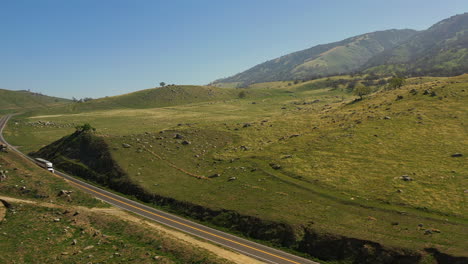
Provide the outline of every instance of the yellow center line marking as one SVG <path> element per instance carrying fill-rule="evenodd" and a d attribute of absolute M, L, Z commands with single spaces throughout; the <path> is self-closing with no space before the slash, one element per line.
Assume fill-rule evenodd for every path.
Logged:
<path fill-rule="evenodd" d="M 156 216 L 164 219 L 184 226 L 198 231 L 218 238 L 228 241 L 259 252 L 278 258 L 289 262 L 297 264 L 301 264 L 301 263 L 282 257 L 250 246 L 215 234 L 186 224 L 166 217 L 133 205 L 107 195 L 103 194 L 85 186 L 75 182 L 71 181 L 68 182 L 72 182 L 71 183 L 93 192 L 110 199 L 126 205 L 142 211 Z"/>

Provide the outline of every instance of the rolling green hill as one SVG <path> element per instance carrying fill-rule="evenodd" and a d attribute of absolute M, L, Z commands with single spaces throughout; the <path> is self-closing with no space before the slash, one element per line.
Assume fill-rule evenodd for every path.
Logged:
<path fill-rule="evenodd" d="M 244 86 L 254 83 L 304 79 L 308 79 L 322 75 L 327 75 L 344 73 L 348 73 L 357 70 L 369 60 L 373 56 L 383 51 L 391 48 L 405 41 L 416 33 L 416 31 L 407 29 L 403 30 L 394 30 L 380 31 L 361 35 L 349 38 L 341 41 L 328 44 L 315 46 L 311 48 L 286 55 L 266 62 L 258 65 L 246 71 L 228 78 L 218 80 L 214 82 L 215 85 L 224 86 L 230 83 L 237 85 Z"/>
<path fill-rule="evenodd" d="M 203 102 L 238 98 L 240 91 L 237 89 L 230 89 L 207 86 L 183 85 L 172 85 L 159 88 L 153 88 L 116 96 L 102 98 L 84 102 L 79 102 L 39 111 L 42 113 L 74 113 L 100 110 L 123 109 L 140 109 L 172 106 Z M 263 94 L 259 91 L 249 91 L 244 94 L 248 97 Z"/>
<path fill-rule="evenodd" d="M 44 108 L 54 106 L 63 105 L 71 102 L 71 100 L 61 98 L 53 97 L 27 91 L 15 91 L 0 89 L 0 113 L 5 112 L 10 112 L 21 111 L 29 109 L 40 108 Z"/>
<path fill-rule="evenodd" d="M 420 75 L 447 76 L 457 75 L 468 72 L 468 13 L 454 16 L 437 23 L 428 29 L 420 32 L 404 43 L 392 49 L 387 50 L 375 56 L 363 67 L 367 72 L 386 73 L 392 73 L 399 72 L 407 74 Z"/>

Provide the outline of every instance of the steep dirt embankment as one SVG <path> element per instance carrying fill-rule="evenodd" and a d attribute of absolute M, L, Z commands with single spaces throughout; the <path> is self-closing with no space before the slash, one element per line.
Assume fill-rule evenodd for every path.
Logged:
<path fill-rule="evenodd" d="M 227 210 L 215 210 L 185 201 L 181 201 L 149 192 L 137 184 L 131 181 L 127 174 L 118 166 L 112 158 L 108 147 L 104 140 L 90 132 L 82 132 L 78 131 L 43 148 L 32 155 L 49 159 L 60 169 L 69 173 L 106 186 L 125 194 L 132 195 L 144 202 L 151 203 L 168 208 L 172 212 L 195 219 L 206 222 L 235 231 L 252 238 L 267 241 L 277 245 L 290 248 L 306 253 L 323 260 L 345 260 L 355 263 L 418 263 L 423 258 L 422 253 L 398 248 L 390 248 L 375 242 L 346 237 L 338 235 L 320 233 L 308 227 L 295 227 L 288 224 L 264 220 L 257 217 L 242 215 L 235 211 Z M 427 253 L 432 254 L 439 264 L 468 263 L 468 259 L 453 257 L 439 252 L 435 249 L 427 249 Z"/>

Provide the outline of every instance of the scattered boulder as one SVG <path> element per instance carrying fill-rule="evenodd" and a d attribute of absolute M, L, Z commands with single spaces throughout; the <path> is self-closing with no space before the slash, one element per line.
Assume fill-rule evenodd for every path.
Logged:
<path fill-rule="evenodd" d="M 461 153 L 455 153 L 450 156 L 452 157 L 461 157 L 464 155 Z"/>
<path fill-rule="evenodd" d="M 243 126 L 243 128 L 246 128 L 251 126 L 251 124 L 249 123 L 245 123 Z"/>
<path fill-rule="evenodd" d="M 411 89 L 410 92 L 412 95 L 415 95 L 419 92 L 415 89 Z"/>
<path fill-rule="evenodd" d="M 385 116 L 384 119 L 386 120 L 390 120 L 392 118 L 388 116 Z"/>
<path fill-rule="evenodd" d="M 124 148 L 129 148 L 132 146 L 126 143 L 123 143 L 122 146 Z"/>
<path fill-rule="evenodd" d="M 277 170 L 281 169 L 281 165 L 272 163 L 272 164 L 269 165 L 274 169 Z"/>
<path fill-rule="evenodd" d="M 192 143 L 189 141 L 185 140 L 180 144 L 185 145 L 189 145 Z"/>
<path fill-rule="evenodd" d="M 249 149 L 249 148 L 243 145 L 239 147 L 241 148 L 240 149 L 244 151 L 250 150 Z"/>
<path fill-rule="evenodd" d="M 410 176 L 406 175 L 402 175 L 401 178 L 403 181 L 413 181 L 413 180 Z"/>
<path fill-rule="evenodd" d="M 227 180 L 230 181 L 238 180 L 237 179 L 237 177 L 231 177 Z"/>
<path fill-rule="evenodd" d="M 3 144 L 0 144 L 0 152 L 4 152 L 7 153 L 8 152 L 8 148 L 7 145 Z"/>
<path fill-rule="evenodd" d="M 82 249 L 84 250 L 88 250 L 94 248 L 94 246 L 92 245 L 88 245 L 90 246 L 86 246 L 86 247 Z"/>
<path fill-rule="evenodd" d="M 174 139 L 183 139 L 184 137 L 183 136 L 179 134 L 175 134 Z"/>
<path fill-rule="evenodd" d="M 398 95 L 396 99 L 398 102 L 398 100 L 402 100 L 404 97 L 402 95 Z"/>
<path fill-rule="evenodd" d="M 59 192 L 57 196 L 69 195 L 74 191 L 62 190 L 60 191 Z"/>
<path fill-rule="evenodd" d="M 222 176 L 218 173 L 216 173 L 210 176 L 207 177 L 209 178 L 216 178 Z"/>
<path fill-rule="evenodd" d="M 2 170 L 0 170 L 0 182 L 2 182 L 6 180 L 7 178 L 7 177 L 6 173 Z"/>
<path fill-rule="evenodd" d="M 73 239 L 71 245 L 76 245 L 77 244 L 77 240 L 75 239 Z"/>

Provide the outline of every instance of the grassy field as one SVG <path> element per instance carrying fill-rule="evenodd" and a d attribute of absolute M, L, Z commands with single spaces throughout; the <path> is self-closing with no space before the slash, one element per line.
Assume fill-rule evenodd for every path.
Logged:
<path fill-rule="evenodd" d="M 467 167 L 465 151 L 468 147 L 467 128 L 468 98 L 468 75 L 450 78 L 419 78 L 409 79 L 406 86 L 392 91 L 379 91 L 360 101 L 353 101 L 345 86 L 325 87 L 328 81 L 324 79 L 303 83 L 290 83 L 257 84 L 246 91 L 250 95 L 243 99 L 237 97 L 238 89 L 229 98 L 154 108 L 141 107 L 104 110 L 100 108 L 64 113 L 54 109 L 33 115 L 14 118 L 6 131 L 6 138 L 26 152 L 36 150 L 74 131 L 74 125 L 88 122 L 97 128 L 97 134 L 105 139 L 111 148 L 113 157 L 132 179 L 151 192 L 213 208 L 224 208 L 269 220 L 288 223 L 298 227 L 309 226 L 318 231 L 374 241 L 390 246 L 420 250 L 424 248 L 433 247 L 450 254 L 467 256 L 468 214 L 466 205 Z M 220 176 L 204 180 L 196 179 L 193 175 L 210 176 L 215 174 Z M 401 175 L 408 175 L 413 181 L 403 181 Z M 450 157 L 456 153 L 464 153 L 463 157 Z M 440 230 L 428 235 L 425 230 Z M 352 79 L 342 76 L 331 79 Z M 130 144 L 131 148 L 124 148 L 122 144 Z"/>
<path fill-rule="evenodd" d="M 5 171 L 6 177 L 0 184 L 0 199 L 9 201 L 9 207 L 4 218 L 0 214 L 0 246 L 2 250 L 0 257 L 0 263 L 156 263 L 232 263 L 215 256 L 207 251 L 172 237 L 163 232 L 144 225 L 126 218 L 137 218 L 125 214 L 90 196 L 71 186 L 63 180 L 24 160 L 19 156 L 13 153 L 0 153 L 0 170 Z M 58 194 L 62 190 L 72 191 L 69 196 Z"/>

